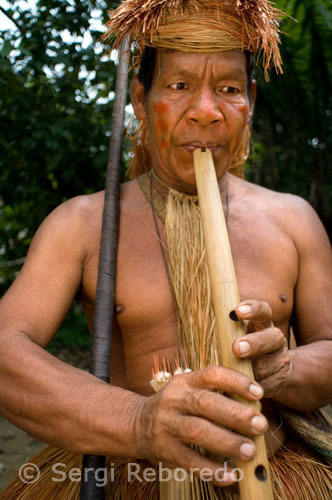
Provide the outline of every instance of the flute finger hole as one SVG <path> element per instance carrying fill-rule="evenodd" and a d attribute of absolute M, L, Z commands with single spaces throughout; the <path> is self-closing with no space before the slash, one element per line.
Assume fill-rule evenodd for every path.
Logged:
<path fill-rule="evenodd" d="M 239 321 L 239 320 L 236 314 L 235 310 L 232 310 L 229 314 L 230 319 L 233 321 Z"/>
<path fill-rule="evenodd" d="M 266 481 L 267 479 L 267 473 L 266 468 L 262 465 L 258 465 L 255 469 L 255 475 L 258 480 L 262 482 Z"/>

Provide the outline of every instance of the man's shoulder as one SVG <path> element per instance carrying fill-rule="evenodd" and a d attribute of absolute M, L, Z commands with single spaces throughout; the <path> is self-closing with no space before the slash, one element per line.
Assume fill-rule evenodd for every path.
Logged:
<path fill-rule="evenodd" d="M 266 187 L 264 187 L 242 179 L 236 178 L 235 183 L 234 181 L 237 196 L 240 196 L 245 199 L 250 203 L 257 205 L 266 212 L 272 212 L 276 215 L 280 212 L 284 213 L 290 211 L 289 215 L 292 216 L 292 215 L 297 216 L 299 212 L 304 215 L 312 213 L 313 209 L 309 203 L 303 198 L 294 194 L 275 191 Z M 278 212 L 274 212 L 277 208 Z"/>
<path fill-rule="evenodd" d="M 92 194 L 82 195 L 76 196 L 65 201 L 56 208 L 53 213 L 59 218 L 64 217 L 69 217 L 75 219 L 83 219 L 92 217 L 102 212 L 104 200 L 104 191 L 100 191 Z"/>
<path fill-rule="evenodd" d="M 97 237 L 101 227 L 102 213 L 104 197 L 103 191 L 93 194 L 77 196 L 65 201 L 54 209 L 43 222 L 36 233 L 31 246 L 32 251 L 36 248 L 42 248 L 46 245 L 56 248 L 62 247 L 69 248 L 75 247 L 79 253 L 85 255 L 86 251 L 86 247 L 89 247 L 89 242 Z"/>
<path fill-rule="evenodd" d="M 101 225 L 104 204 L 105 192 L 100 191 L 92 194 L 81 195 L 68 199 L 54 209 L 45 220 L 43 224 L 62 227 L 80 227 L 84 226 L 86 232 L 90 226 L 95 227 Z M 127 213 L 136 211 L 143 206 L 146 200 L 140 188 L 136 179 L 123 183 L 121 187 L 120 204 L 121 210 Z"/>
<path fill-rule="evenodd" d="M 323 237 L 324 230 L 321 221 L 310 203 L 303 198 L 295 194 L 278 192 L 252 183 L 241 179 L 236 179 L 235 182 L 237 197 L 242 198 L 247 205 L 248 210 L 252 210 L 255 215 L 257 223 L 262 216 L 273 225 L 278 226 L 281 231 L 288 234 L 294 240 L 295 246 L 306 244 L 308 235 Z"/>
<path fill-rule="evenodd" d="M 58 206 L 52 211 L 44 222 L 44 224 L 50 224 L 54 226 L 64 227 L 85 225 L 90 222 L 95 222 L 99 217 L 100 219 L 102 213 L 104 200 L 104 192 L 101 191 L 96 193 L 85 195 L 81 195 L 68 199 Z"/>

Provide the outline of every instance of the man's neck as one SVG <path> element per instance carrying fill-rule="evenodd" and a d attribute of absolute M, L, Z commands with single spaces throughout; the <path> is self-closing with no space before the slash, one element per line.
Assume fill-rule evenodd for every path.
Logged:
<path fill-rule="evenodd" d="M 153 168 L 150 171 L 150 175 L 152 176 L 153 182 L 155 186 L 162 195 L 166 198 L 170 189 L 173 189 L 189 196 L 197 196 L 197 189 L 194 187 L 192 190 L 188 191 L 188 189 L 176 189 L 162 181 L 155 172 Z M 219 188 L 221 195 L 223 199 L 227 194 L 227 182 L 228 172 L 226 172 L 218 181 Z"/>

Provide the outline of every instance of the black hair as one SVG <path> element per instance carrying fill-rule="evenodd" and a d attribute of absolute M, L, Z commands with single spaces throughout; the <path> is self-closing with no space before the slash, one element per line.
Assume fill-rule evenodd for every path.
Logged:
<path fill-rule="evenodd" d="M 144 95 L 146 96 L 151 88 L 156 59 L 157 49 L 153 47 L 146 46 L 142 55 L 142 56 L 138 73 L 138 78 L 140 82 L 144 88 Z"/>
<path fill-rule="evenodd" d="M 138 78 L 140 82 L 144 88 L 144 95 L 146 96 L 151 88 L 153 76 L 156 60 L 157 49 L 153 47 L 145 47 L 142 57 L 138 73 Z M 254 77 L 255 67 L 255 62 L 253 54 L 249 50 L 244 51 L 246 58 L 247 87 L 247 91 L 251 104 L 251 83 Z"/>

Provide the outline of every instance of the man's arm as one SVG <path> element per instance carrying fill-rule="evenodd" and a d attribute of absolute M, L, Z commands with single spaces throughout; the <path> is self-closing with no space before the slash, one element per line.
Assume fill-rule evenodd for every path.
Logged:
<path fill-rule="evenodd" d="M 250 400 L 261 399 L 263 392 L 257 383 L 242 375 L 222 367 L 211 367 L 199 372 L 176 376 L 158 393 L 149 397 L 144 397 L 124 389 L 108 385 L 89 374 L 67 365 L 49 354 L 43 349 L 49 342 L 59 326 L 81 284 L 83 271 L 88 260 L 89 214 L 84 200 L 73 200 L 58 208 L 45 222 L 36 234 L 23 269 L 16 281 L 0 303 L 0 409 L 4 416 L 33 435 L 58 447 L 81 453 L 128 456 L 158 460 L 177 466 L 196 469 L 195 474 L 207 466 L 213 473 L 221 464 L 191 449 L 190 442 L 219 454 L 248 460 L 255 454 L 255 447 L 250 437 L 266 432 L 267 424 L 265 416 L 214 391 L 221 390 Z M 232 426 L 232 431 L 219 426 L 215 422 L 227 427 Z M 226 484 L 234 480 L 228 474 Z"/>
<path fill-rule="evenodd" d="M 293 238 L 298 254 L 299 268 L 294 300 L 295 334 L 298 348 L 288 351 L 286 344 L 279 345 L 277 350 L 272 347 L 277 337 L 271 337 L 272 319 L 272 312 L 269 307 L 263 307 L 264 310 L 258 311 L 259 305 L 254 302 L 254 310 L 244 315 L 238 314 L 243 319 L 249 321 L 249 331 L 261 330 L 260 332 L 249 334 L 245 339 L 250 345 L 250 350 L 243 354 L 239 353 L 238 342 L 234 345 L 234 353 L 240 357 L 259 357 L 254 360 L 255 374 L 256 378 L 265 390 L 265 395 L 291 408 L 301 411 L 308 411 L 322 407 L 332 401 L 332 283 L 332 264 L 330 243 L 321 222 L 309 204 L 297 197 L 292 196 L 289 211 L 289 217 L 285 219 L 285 229 Z M 261 356 L 265 349 L 268 355 Z"/>
<path fill-rule="evenodd" d="M 298 348 L 291 351 L 291 370 L 286 389 L 276 398 L 282 403 L 299 410 L 310 410 L 326 405 L 332 401 L 332 274 L 332 260 L 330 243 L 321 222 L 309 204 L 297 199 L 299 213 L 296 236 L 295 241 L 299 256 L 299 276 L 295 292 L 294 325 L 294 330 Z"/>
<path fill-rule="evenodd" d="M 85 196 L 70 201 L 56 209 L 41 226 L 32 243 L 24 266 L 18 278 L 0 302 L 0 407 L 2 414 L 14 423 L 40 439 L 66 449 L 83 452 L 106 453 L 113 449 L 115 453 L 132 455 L 135 451 L 130 434 L 132 430 L 133 409 L 141 397 L 130 392 L 109 386 L 87 373 L 69 366 L 52 356 L 43 349 L 53 337 L 69 308 L 80 286 L 85 261 L 88 257 L 86 243 L 90 214 L 89 203 Z"/>

